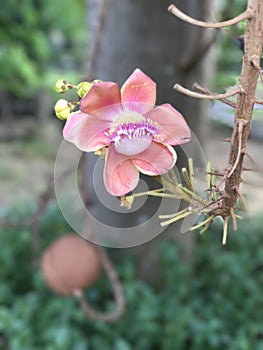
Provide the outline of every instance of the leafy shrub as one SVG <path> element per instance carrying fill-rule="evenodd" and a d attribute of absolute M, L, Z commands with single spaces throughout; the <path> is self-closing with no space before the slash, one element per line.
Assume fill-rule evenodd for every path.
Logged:
<path fill-rule="evenodd" d="M 135 278 L 134 262 L 133 256 L 127 256 L 118 267 L 125 292 L 127 307 L 125 315 L 113 325 L 87 319 L 83 314 L 74 298 L 64 298 L 53 294 L 45 286 L 40 273 L 32 267 L 32 233 L 30 229 L 8 228 L 1 227 L 0 242 L 1 249 L 0 260 L 0 343 L 5 350 L 36 350 L 40 349 L 57 350 L 91 350 L 95 349 L 138 350 L 217 350 L 221 349 L 240 350 L 263 350 L 263 325 L 262 318 L 263 300 L 262 296 L 263 284 L 263 242 L 262 218 L 241 222 L 239 233 L 231 233 L 226 247 L 221 246 L 221 228 L 214 225 L 213 230 L 197 238 L 194 266 L 189 266 L 181 260 L 181 250 L 176 241 L 172 244 L 164 241 L 160 244 L 161 260 L 160 258 L 161 280 L 152 287 Z M 51 241 L 69 230 L 55 203 L 51 203 L 43 216 L 41 227 L 41 241 L 43 249 Z M 107 279 L 103 276 L 97 284 L 85 294 L 95 308 L 109 310 L 113 307 Z M 26 218 L 33 209 L 19 206 L 4 215 L 11 220 Z"/>
<path fill-rule="evenodd" d="M 0 89 L 19 97 L 34 97 L 34 93 L 39 89 L 53 87 L 55 81 L 61 77 L 57 75 L 59 69 L 69 72 L 75 73 L 79 73 L 79 67 L 83 61 L 83 48 L 86 43 L 85 16 L 85 0 L 64 0 L 63 2 L 50 0 L 10 0 L 1 2 L 0 23 L 2 29 L 0 33 L 0 63 L 1 67 L 0 76 Z"/>

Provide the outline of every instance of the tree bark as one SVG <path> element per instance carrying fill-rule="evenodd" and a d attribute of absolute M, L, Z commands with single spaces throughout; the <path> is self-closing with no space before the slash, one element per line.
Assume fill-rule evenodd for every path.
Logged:
<path fill-rule="evenodd" d="M 107 0 L 107 5 L 104 9 L 105 15 L 100 27 L 94 20 L 94 15 L 98 15 L 102 0 L 97 1 L 89 0 L 90 22 L 94 31 L 90 33 L 91 40 L 90 47 L 96 50 L 96 59 L 94 59 L 94 51 L 89 55 L 93 61 L 88 63 L 89 74 L 92 78 L 112 81 L 116 81 L 122 84 L 135 68 L 139 68 L 157 82 L 157 104 L 169 102 L 182 113 L 187 120 L 191 128 L 200 140 L 204 131 L 203 120 L 206 116 L 204 112 L 204 103 L 185 96 L 174 91 L 173 85 L 180 82 L 189 87 L 196 81 L 203 84 L 207 81 L 211 71 L 208 64 L 204 70 L 204 53 L 200 52 L 200 46 L 204 45 L 209 35 L 202 29 L 197 29 L 181 21 L 177 20 L 167 11 L 170 1 L 162 0 L 140 0 L 136 1 L 126 0 Z M 132 248 L 142 253 L 139 265 L 140 275 L 149 277 L 157 264 L 156 245 L 157 239 L 140 248 Z M 185 0 L 176 2 L 183 11 L 197 18 L 203 19 L 207 18 L 207 14 L 212 7 L 212 1 Z M 106 222 L 115 224 L 117 220 L 122 225 L 121 220 L 125 220 L 122 224 L 127 225 L 127 217 L 123 218 L 103 207 L 96 201 L 91 204 L 98 218 L 109 218 Z M 180 240 L 184 247 L 186 260 L 192 261 L 194 242 L 192 233 L 183 235 L 177 233 L 176 238 Z M 180 231 L 179 226 L 173 225 L 166 230 L 165 236 L 174 238 L 176 232 Z M 96 159 L 90 154 L 88 160 L 87 175 L 90 179 L 93 165 Z M 138 214 L 129 215 L 128 222 L 135 224 L 138 220 Z M 95 197 L 92 183 L 88 183 L 90 197 Z M 153 209 L 149 207 L 148 213 Z M 97 29 L 97 34 L 93 32 Z"/>

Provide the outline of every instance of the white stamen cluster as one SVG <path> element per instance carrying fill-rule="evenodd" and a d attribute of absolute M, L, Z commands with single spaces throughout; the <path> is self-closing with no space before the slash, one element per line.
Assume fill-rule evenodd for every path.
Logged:
<path fill-rule="evenodd" d="M 131 139 L 138 140 L 142 137 L 154 138 L 159 137 L 159 130 L 162 128 L 158 124 L 149 119 L 144 118 L 138 122 L 132 121 L 134 122 L 125 122 L 117 123 L 109 130 L 105 134 L 110 137 L 112 143 L 117 145 L 125 138 Z"/>

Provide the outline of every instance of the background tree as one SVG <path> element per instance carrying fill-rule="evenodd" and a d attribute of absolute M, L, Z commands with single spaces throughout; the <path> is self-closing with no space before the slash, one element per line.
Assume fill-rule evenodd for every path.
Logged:
<path fill-rule="evenodd" d="M 191 86 L 195 80 L 204 85 L 211 77 L 212 69 L 212 61 L 205 62 L 204 57 L 213 41 L 213 32 L 208 33 L 185 24 L 181 21 L 175 20 L 167 11 L 170 1 L 156 0 L 150 2 L 146 0 L 136 1 L 122 0 L 95 1 L 90 0 L 88 8 L 91 27 L 90 46 L 92 50 L 88 67 L 90 78 L 118 81 L 121 85 L 131 72 L 137 67 L 141 69 L 157 82 L 157 103 L 170 102 L 184 115 L 195 134 L 200 140 L 204 131 L 204 120 L 206 116 L 204 109 L 204 104 L 177 93 L 173 89 L 174 82 L 183 82 L 185 86 Z M 138 216 L 132 214 L 121 216 L 112 212 L 101 205 L 98 200 L 92 203 L 98 220 L 106 220 L 108 225 L 127 225 L 128 219 L 131 225 L 137 222 Z M 208 18 L 212 5 L 211 1 L 198 2 L 194 0 L 177 2 L 184 11 L 198 18 Z M 142 275 L 148 276 L 153 264 L 157 261 L 154 247 L 155 241 L 143 247 L 143 256 L 139 269 Z M 176 238 L 182 240 L 186 253 L 185 258 L 191 261 L 193 252 L 193 235 L 176 235 Z M 87 176 L 90 180 L 93 168 L 92 163 L 97 160 L 89 155 Z M 167 230 L 167 234 L 174 237 L 180 228 L 174 226 Z M 151 214 L 153 205 L 150 200 L 144 215 Z M 96 198 L 91 182 L 89 186 L 90 197 Z M 140 251 L 141 247 L 134 250 Z M 101 24 L 96 23 L 99 19 Z"/>

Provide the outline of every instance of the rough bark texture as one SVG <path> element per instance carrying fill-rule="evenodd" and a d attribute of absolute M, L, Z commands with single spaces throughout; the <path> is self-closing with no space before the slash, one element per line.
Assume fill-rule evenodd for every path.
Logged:
<path fill-rule="evenodd" d="M 262 0 L 250 0 L 247 5 L 252 9 L 253 17 L 247 20 L 247 24 L 244 38 L 245 46 L 242 69 L 240 79 L 240 84 L 243 92 L 239 94 L 237 101 L 235 117 L 235 123 L 231 142 L 231 146 L 229 158 L 229 165 L 226 174 L 226 178 L 224 196 L 222 203 L 222 206 L 218 212 L 222 217 L 226 217 L 231 214 L 231 210 L 235 209 L 241 180 L 243 160 L 246 150 L 246 146 L 250 131 L 250 123 L 252 115 L 255 97 L 256 86 L 260 72 L 260 59 L 262 54 L 263 38 L 263 4 Z"/>

